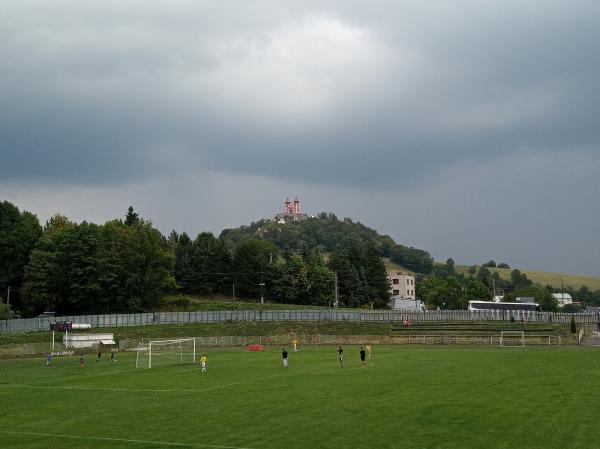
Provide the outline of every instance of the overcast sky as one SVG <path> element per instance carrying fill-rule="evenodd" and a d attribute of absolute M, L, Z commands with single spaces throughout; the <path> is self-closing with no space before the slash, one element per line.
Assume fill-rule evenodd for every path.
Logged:
<path fill-rule="evenodd" d="M 585 1 L 346 1 L 123 1 L 3 0 L 0 6 L 0 198 L 37 214 L 42 222 L 58 211 L 73 219 L 99 222 L 124 215 L 130 204 L 163 231 L 220 231 L 279 213 L 285 198 L 299 196 L 305 213 L 331 211 L 340 217 L 348 216 L 393 237 L 397 242 L 429 250 L 438 261 L 452 256 L 458 263 L 481 263 L 493 258 L 521 268 L 600 275 L 600 25 L 600 1 Z"/>

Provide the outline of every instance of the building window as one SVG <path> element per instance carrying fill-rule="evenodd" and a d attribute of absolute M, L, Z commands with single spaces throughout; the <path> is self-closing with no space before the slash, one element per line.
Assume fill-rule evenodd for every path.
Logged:
<path fill-rule="evenodd" d="M 399 294 L 399 290 L 395 290 L 397 289 L 393 290 L 393 296 L 398 296 Z"/>
<path fill-rule="evenodd" d="M 393 280 L 392 278 L 392 283 L 395 285 L 399 284 L 399 279 L 395 278 Z"/>
<path fill-rule="evenodd" d="M 410 281 L 411 280 L 407 279 L 407 285 L 410 285 Z"/>

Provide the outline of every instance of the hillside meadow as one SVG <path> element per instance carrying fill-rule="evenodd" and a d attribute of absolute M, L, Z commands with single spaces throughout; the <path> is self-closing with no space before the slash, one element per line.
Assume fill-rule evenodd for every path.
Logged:
<path fill-rule="evenodd" d="M 549 285 L 557 289 L 561 289 L 561 275 L 564 287 L 569 287 L 577 289 L 583 286 L 587 286 L 592 290 L 600 290 L 600 277 L 596 277 L 584 275 L 561 273 L 539 271 L 520 269 L 521 272 L 526 274 L 533 282 L 544 286 Z M 493 268 L 488 268 L 492 273 L 497 272 L 503 279 L 510 280 L 510 275 L 513 269 Z M 455 270 L 460 273 L 464 273 L 465 275 L 469 275 L 469 266 L 465 265 L 456 265 Z"/>

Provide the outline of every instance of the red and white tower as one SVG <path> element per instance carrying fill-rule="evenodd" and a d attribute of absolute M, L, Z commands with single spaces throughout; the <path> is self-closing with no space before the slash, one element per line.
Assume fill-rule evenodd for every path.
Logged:
<path fill-rule="evenodd" d="M 284 208 L 283 213 L 286 214 L 301 214 L 300 203 L 297 196 L 293 202 L 288 199 L 290 198 L 286 198 L 286 200 L 284 204 Z"/>
<path fill-rule="evenodd" d="M 286 200 L 284 204 L 284 208 L 283 213 L 285 214 L 289 214 L 293 213 L 293 207 L 291 202 L 288 197 Z"/>
<path fill-rule="evenodd" d="M 295 214 L 299 214 L 300 212 L 300 202 L 298 199 L 298 197 L 296 197 L 293 203 L 292 209 L 293 207 L 293 213 Z"/>

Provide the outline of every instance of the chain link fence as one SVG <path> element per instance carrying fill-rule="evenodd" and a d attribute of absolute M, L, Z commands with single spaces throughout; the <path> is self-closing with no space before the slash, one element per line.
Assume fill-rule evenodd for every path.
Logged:
<path fill-rule="evenodd" d="M 416 323 L 495 321 L 517 321 L 524 319 L 531 323 L 554 323 L 569 324 L 573 316 L 577 324 L 595 324 L 597 319 L 597 312 L 563 313 L 497 310 L 481 311 L 455 310 L 433 311 L 410 311 L 338 309 L 306 310 L 275 310 L 213 311 L 150 313 L 127 314 L 87 315 L 0 320 L 0 334 L 7 334 L 17 332 L 48 330 L 51 323 L 58 321 L 70 321 L 74 323 L 90 324 L 94 327 L 124 327 L 169 324 L 212 323 L 258 321 L 286 321 L 309 322 L 332 321 L 365 322 L 401 322 L 411 320 Z"/>

